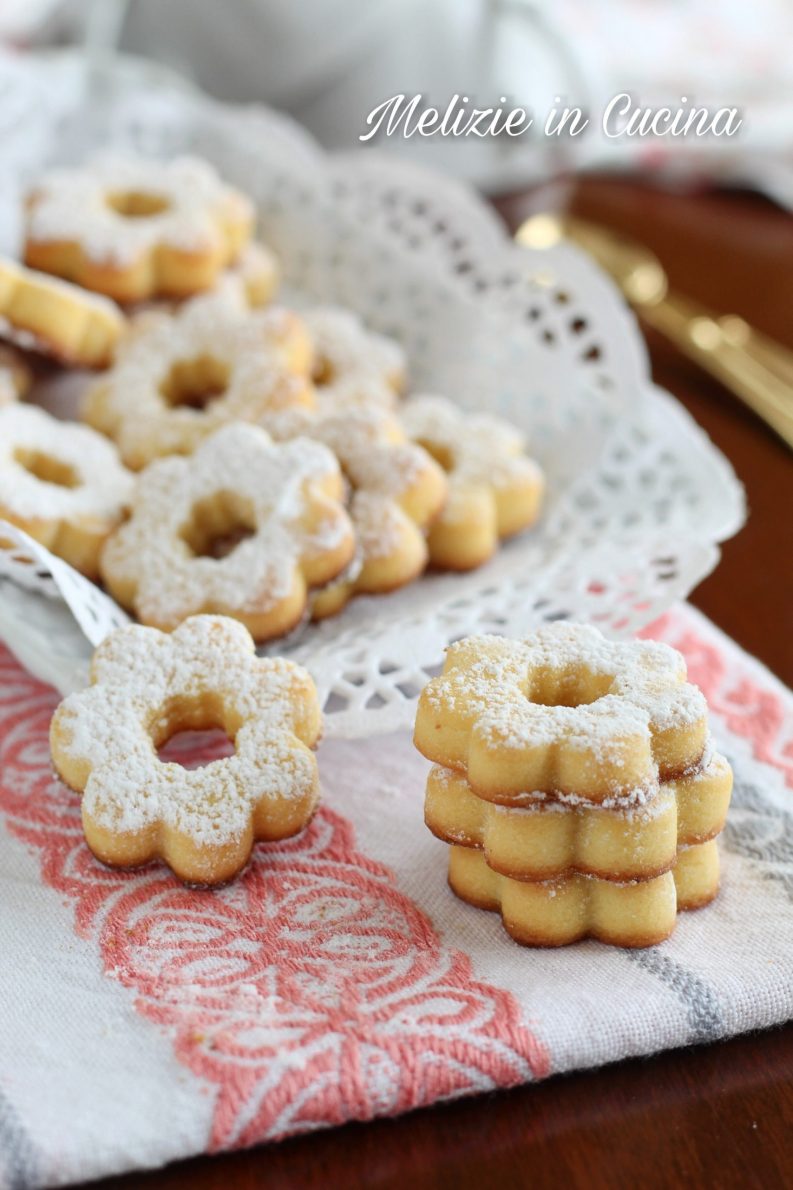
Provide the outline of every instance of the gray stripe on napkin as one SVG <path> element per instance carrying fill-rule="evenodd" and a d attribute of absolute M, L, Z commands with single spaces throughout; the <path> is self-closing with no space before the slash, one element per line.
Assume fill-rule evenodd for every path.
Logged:
<path fill-rule="evenodd" d="M 735 779 L 730 815 L 723 836 L 725 849 L 755 863 L 764 878 L 780 882 L 793 901 L 793 814 L 776 805 L 764 792 L 761 786 L 744 775 L 742 760 L 731 758 Z"/>
<path fill-rule="evenodd" d="M 0 1092 L 0 1184 L 6 1190 L 25 1190 L 41 1181 L 37 1176 L 37 1162 L 34 1148 L 11 1103 Z"/>
<path fill-rule="evenodd" d="M 628 950 L 624 953 L 632 961 L 657 978 L 675 993 L 686 1009 L 690 1028 L 688 1043 L 707 1042 L 724 1036 L 727 1031 L 720 1004 L 714 990 L 699 977 L 676 961 L 656 950 Z"/>
<path fill-rule="evenodd" d="M 793 901 L 793 815 L 774 804 L 758 784 L 745 776 L 741 759 L 730 758 L 735 778 L 730 816 L 723 834 L 723 843 L 727 850 L 757 863 L 765 877 L 781 882 Z M 727 1032 L 719 1002 L 713 990 L 695 974 L 657 950 L 625 951 L 628 958 L 656 977 L 674 992 L 685 1006 L 691 1027 L 690 1042 L 705 1042 L 721 1037 Z"/>

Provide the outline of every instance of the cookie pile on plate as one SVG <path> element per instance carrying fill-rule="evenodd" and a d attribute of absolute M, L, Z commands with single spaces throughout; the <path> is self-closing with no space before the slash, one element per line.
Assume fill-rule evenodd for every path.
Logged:
<path fill-rule="evenodd" d="M 610 642 L 591 626 L 558 623 L 542 628 L 524 641 L 474 636 L 449 648 L 442 675 L 430 681 L 420 696 L 415 729 L 415 745 L 433 764 L 426 785 L 425 822 L 449 846 L 448 880 L 457 897 L 475 906 L 500 912 L 509 935 L 525 945 L 560 946 L 590 936 L 615 945 L 641 948 L 665 940 L 674 928 L 678 911 L 706 905 L 719 891 L 719 863 L 716 839 L 724 825 L 732 789 L 731 767 L 710 745 L 706 704 L 700 690 L 688 683 L 682 655 L 660 642 Z"/>
<path fill-rule="evenodd" d="M 462 572 L 486 563 L 503 540 L 532 526 L 540 511 L 544 481 L 518 430 L 498 418 L 464 412 L 447 396 L 408 395 L 409 365 L 399 344 L 366 328 L 355 313 L 337 306 L 291 310 L 274 302 L 280 274 L 273 250 L 254 239 L 254 210 L 249 198 L 220 179 L 208 163 L 188 157 L 165 162 L 109 157 L 85 166 L 57 169 L 40 179 L 26 199 L 25 263 L 0 260 L 0 517 L 17 525 L 104 587 L 143 624 L 171 631 L 193 614 L 220 613 L 243 622 L 258 642 L 282 636 L 307 617 L 321 619 L 338 613 L 354 595 L 389 593 L 416 579 L 429 567 Z M 56 420 L 25 399 L 31 388 L 29 353 L 48 356 L 61 366 L 98 370 L 83 398 L 81 424 Z"/>
<path fill-rule="evenodd" d="M 185 158 L 162 162 L 111 158 L 45 175 L 27 197 L 24 263 L 0 260 L 0 514 L 107 589 L 140 623 L 116 630 L 96 649 L 89 687 L 63 700 L 50 725 L 53 764 L 65 783 L 81 794 L 86 842 L 101 861 L 126 868 L 160 858 L 186 883 L 215 886 L 241 872 L 256 840 L 281 840 L 307 827 L 320 795 L 314 750 L 323 729 L 319 697 L 309 674 L 288 660 L 256 657 L 254 643 L 284 636 L 303 621 L 337 615 L 354 596 L 396 591 L 432 568 L 462 572 L 483 565 L 506 539 L 532 526 L 540 511 L 544 478 L 516 428 L 485 413 L 463 413 L 453 396 L 409 394 L 409 363 L 398 343 L 367 328 L 355 313 L 337 306 L 291 310 L 274 301 L 280 274 L 274 250 L 255 239 L 253 204 L 203 161 Z M 679 910 L 707 903 L 719 889 L 717 844 L 730 796 L 730 766 L 709 747 L 706 708 L 675 651 L 653 643 L 612 644 L 586 626 L 554 625 L 521 642 L 485 637 L 457 643 L 419 701 L 415 740 L 432 762 L 424 808 L 428 826 L 449 845 L 449 882 L 462 900 L 500 912 L 509 933 L 523 944 L 559 945 L 590 935 L 621 945 L 644 946 L 668 937 Z M 92 369 L 77 423 L 54 419 L 34 403 L 41 356 L 60 368 Z M 201 769 L 189 770 L 163 754 L 175 734 L 215 729 L 229 746 Z"/>

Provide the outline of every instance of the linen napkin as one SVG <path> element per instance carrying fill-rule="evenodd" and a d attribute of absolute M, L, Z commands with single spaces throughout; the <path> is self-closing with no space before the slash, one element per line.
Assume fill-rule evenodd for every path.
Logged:
<path fill-rule="evenodd" d="M 553 951 L 523 949 L 507 938 L 498 917 L 459 903 L 446 886 L 446 849 L 422 825 L 423 792 L 427 766 L 404 733 L 360 741 L 331 741 L 320 748 L 323 806 L 306 833 L 281 845 L 257 845 L 252 863 L 237 883 L 217 892 L 187 891 L 159 864 L 131 873 L 106 870 L 87 851 L 80 826 L 79 801 L 52 776 L 46 732 L 57 698 L 0 649 L 0 1188 L 62 1184 L 370 1118 L 599 1064 L 771 1025 L 793 1016 L 793 695 L 687 604 L 673 610 L 647 632 L 684 652 L 691 677 L 708 697 L 715 740 L 735 768 L 736 788 L 722 850 L 723 888 L 715 905 L 681 917 L 672 939 L 653 950 L 627 951 L 589 942 Z"/>

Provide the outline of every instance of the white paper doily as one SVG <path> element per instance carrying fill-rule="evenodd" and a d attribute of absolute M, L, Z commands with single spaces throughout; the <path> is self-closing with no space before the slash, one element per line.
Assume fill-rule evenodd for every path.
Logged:
<path fill-rule="evenodd" d="M 329 734 L 360 736 L 411 722 L 415 695 L 451 640 L 471 631 L 523 632 L 541 620 L 562 617 L 590 620 L 612 633 L 632 633 L 690 591 L 718 560 L 718 542 L 736 531 L 744 519 L 743 493 L 728 465 L 678 404 L 651 386 L 644 348 L 633 320 L 613 286 L 588 260 L 570 246 L 535 253 L 514 245 L 488 207 L 458 185 L 374 153 L 327 159 L 298 127 L 263 109 L 231 109 L 156 80 L 139 89 L 134 61 L 87 78 L 75 56 L 65 55 L 30 62 L 29 111 L 20 93 L 14 102 L 33 129 L 23 151 L 11 152 L 6 175 L 22 187 L 32 171 L 29 144 L 46 145 L 40 160 L 75 160 L 109 146 L 160 155 L 191 151 L 205 156 L 256 200 L 262 237 L 279 251 L 290 297 L 299 301 L 337 301 L 358 311 L 372 327 L 398 337 L 408 351 L 413 388 L 447 393 L 466 407 L 502 412 L 528 431 L 532 448 L 549 477 L 547 506 L 539 529 L 511 543 L 487 566 L 469 575 L 428 576 L 393 596 L 357 600 L 341 615 L 274 647 L 309 666 L 323 694 Z M 83 680 L 90 645 L 82 633 L 64 631 L 64 608 L 30 578 L 36 567 L 22 565 L 28 591 L 18 585 L 20 569 L 0 553 L 0 592 L 0 633 L 27 666 L 64 690 Z M 40 104 L 42 71 L 47 81 L 48 105 Z M 80 602 L 80 584 L 71 583 L 67 598 Z"/>

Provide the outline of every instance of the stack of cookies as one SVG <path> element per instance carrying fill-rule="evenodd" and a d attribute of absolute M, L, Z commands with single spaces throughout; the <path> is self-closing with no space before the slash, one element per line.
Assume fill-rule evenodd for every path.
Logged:
<path fill-rule="evenodd" d="M 684 660 L 674 649 L 656 642 L 612 643 L 590 626 L 559 623 L 544 627 L 523 641 L 474 636 L 449 648 L 443 673 L 424 688 L 417 711 L 415 745 L 433 764 L 426 784 L 425 821 L 434 834 L 449 844 L 449 884 L 458 897 L 472 905 L 500 912 L 508 933 L 525 945 L 561 946 L 589 936 L 614 945 L 640 947 L 658 943 L 672 934 L 678 910 L 700 908 L 718 895 L 719 863 L 716 839 L 724 824 L 733 783 L 730 766 L 710 745 L 706 705 L 700 691 L 688 682 Z"/>

